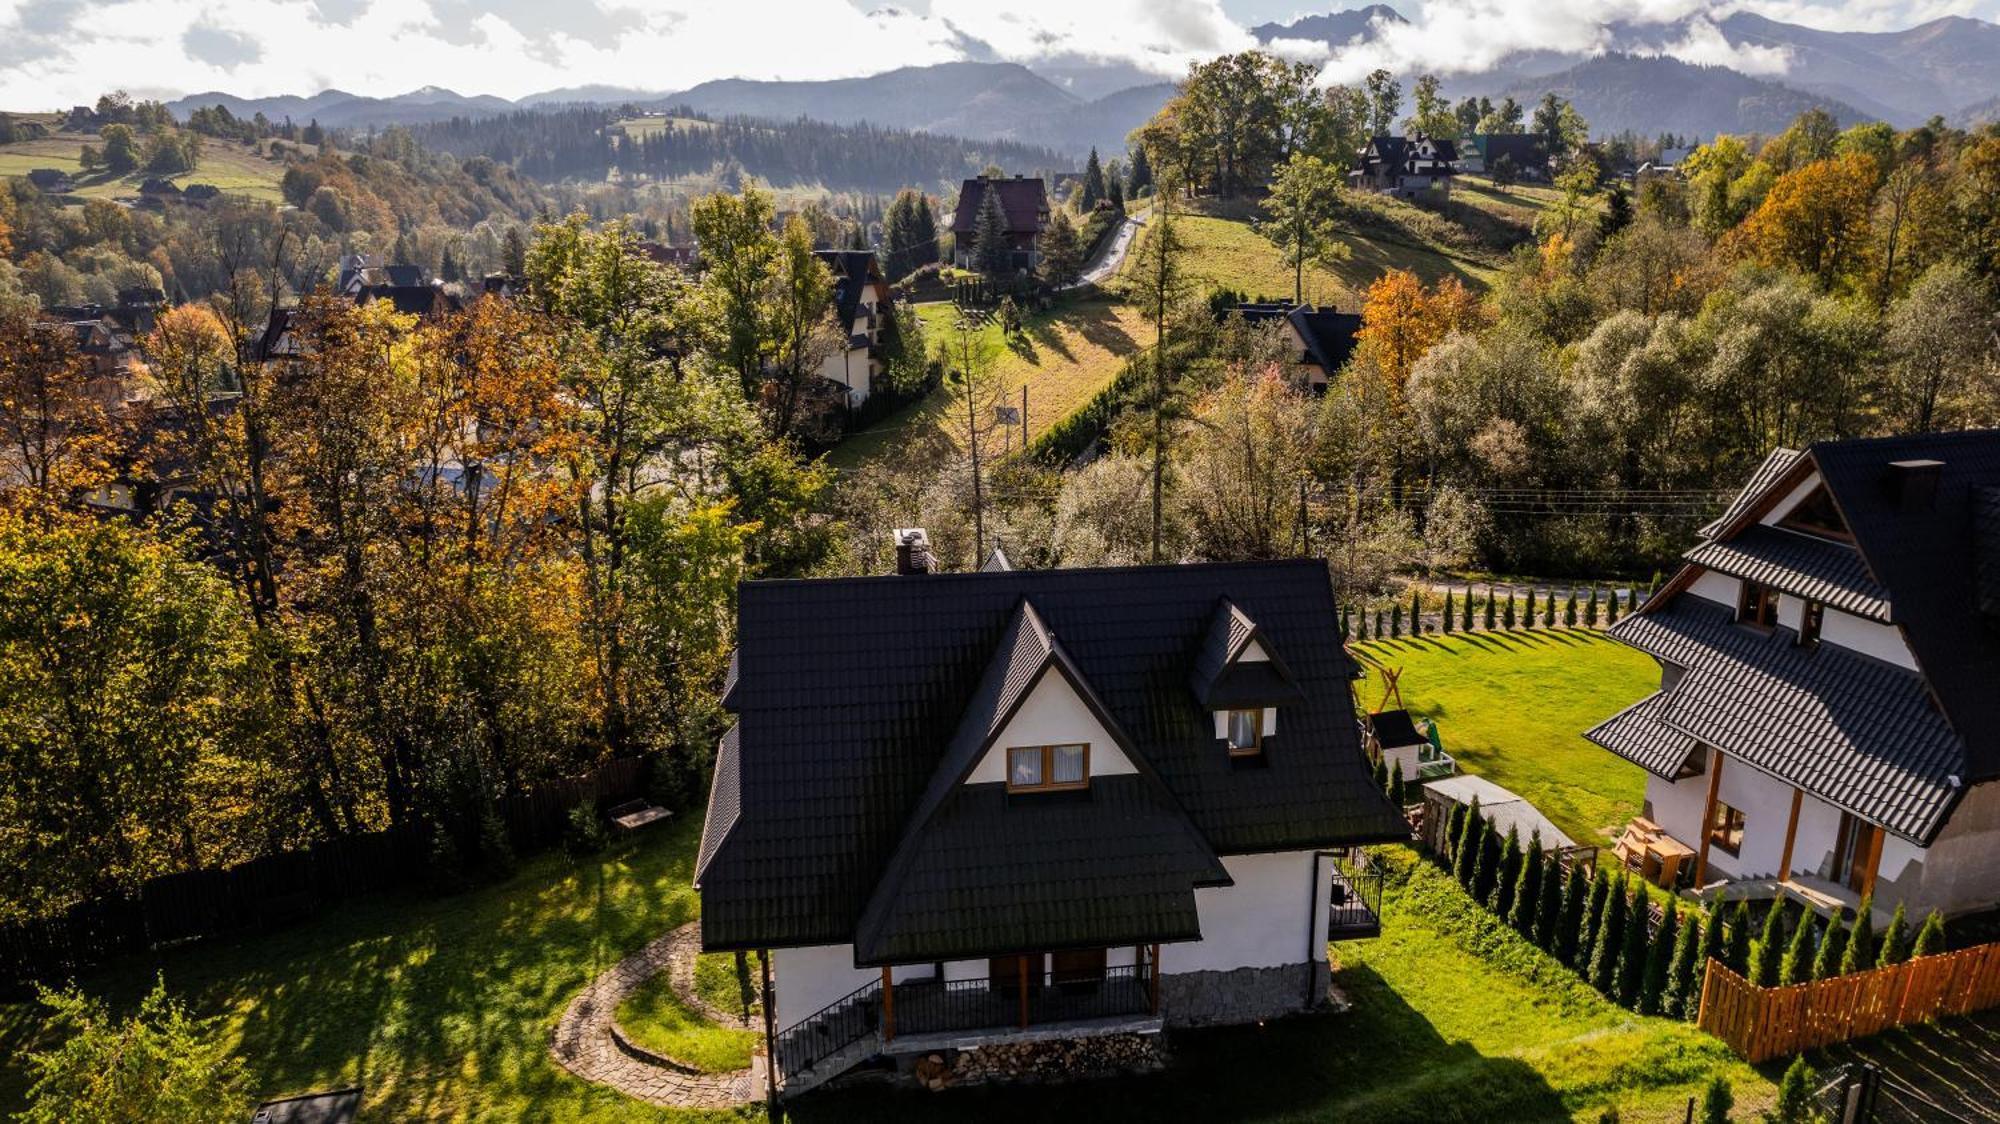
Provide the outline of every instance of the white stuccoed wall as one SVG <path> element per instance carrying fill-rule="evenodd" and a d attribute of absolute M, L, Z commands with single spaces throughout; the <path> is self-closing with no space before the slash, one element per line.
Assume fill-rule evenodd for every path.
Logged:
<path fill-rule="evenodd" d="M 776 949 L 771 952 L 775 1004 L 774 1023 L 777 1030 L 787 1029 L 868 983 L 880 979 L 880 970 L 875 968 L 855 968 L 852 944 Z"/>
<path fill-rule="evenodd" d="M 1235 882 L 1234 886 L 1195 889 L 1203 940 L 1162 947 L 1162 972 L 1168 974 L 1208 970 L 1226 971 L 1242 967 L 1273 967 L 1305 963 L 1314 955 L 1324 956 L 1326 911 L 1321 904 L 1329 897 L 1331 860 L 1323 860 L 1317 881 L 1312 880 L 1313 855 L 1307 851 L 1224 857 L 1224 866 Z M 1310 915 L 1313 926 L 1312 951 L 1308 952 L 1307 926 Z"/>

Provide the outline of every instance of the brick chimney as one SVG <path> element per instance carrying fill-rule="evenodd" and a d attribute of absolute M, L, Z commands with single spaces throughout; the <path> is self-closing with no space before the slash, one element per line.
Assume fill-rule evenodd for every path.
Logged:
<path fill-rule="evenodd" d="M 936 565 L 927 534 L 923 528 L 907 528 L 895 530 L 896 550 L 896 574 L 905 576 L 928 574 L 936 572 Z"/>

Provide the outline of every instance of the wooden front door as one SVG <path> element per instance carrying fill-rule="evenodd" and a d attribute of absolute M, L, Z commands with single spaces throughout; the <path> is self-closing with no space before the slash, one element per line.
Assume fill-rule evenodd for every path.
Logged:
<path fill-rule="evenodd" d="M 1830 873 L 1833 880 L 1860 894 L 1871 889 L 1875 863 L 1879 858 L 1881 828 L 1843 812 L 1835 848 L 1833 869 Z"/>

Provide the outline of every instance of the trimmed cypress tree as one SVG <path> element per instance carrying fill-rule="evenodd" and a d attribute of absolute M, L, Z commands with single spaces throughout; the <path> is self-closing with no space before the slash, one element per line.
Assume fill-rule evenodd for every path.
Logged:
<path fill-rule="evenodd" d="M 1543 866 L 1537 905 L 1531 935 L 1533 942 L 1546 951 L 1554 952 L 1566 893 L 1566 880 L 1560 867 L 1552 855 L 1546 857 Z"/>
<path fill-rule="evenodd" d="M 1536 591 L 1531 587 L 1527 592 L 1524 616 L 1524 627 L 1533 628 L 1537 618 L 1537 608 Z"/>
<path fill-rule="evenodd" d="M 1502 840 L 1489 820 L 1485 831 L 1481 834 L 1474 871 L 1471 895 L 1475 901 L 1483 905 L 1489 904 L 1499 879 L 1502 850 Z"/>
<path fill-rule="evenodd" d="M 1947 944 L 1943 918 L 1937 910 L 1932 910 L 1928 914 L 1916 937 L 1912 950 L 1912 958 L 1935 955 L 1946 951 Z"/>
<path fill-rule="evenodd" d="M 1613 589 L 1608 592 L 1606 611 L 1606 625 L 1615 624 L 1619 616 L 1619 600 L 1617 590 Z"/>
<path fill-rule="evenodd" d="M 1863 897 L 1849 933 L 1847 946 L 1843 952 L 1840 968 L 1840 974 L 1849 974 L 1873 967 L 1876 959 L 1876 951 L 1872 926 L 1872 893 Z"/>
<path fill-rule="evenodd" d="M 1800 1053 L 1785 1071 L 1779 1086 L 1776 1105 L 1766 1118 L 1772 1124 L 1809 1124 L 1820 1119 L 1812 1099 L 1819 1084 L 1818 1074 Z"/>
<path fill-rule="evenodd" d="M 1454 591 L 1448 588 L 1445 597 L 1442 618 L 1442 631 L 1449 636 L 1454 630 L 1455 624 Z"/>
<path fill-rule="evenodd" d="M 1626 1007 L 1635 1007 L 1640 1001 L 1651 953 L 1650 919 L 1647 898 L 1642 886 L 1635 886 L 1632 892 L 1616 976 L 1616 1000 Z"/>
<path fill-rule="evenodd" d="M 1888 927 L 1884 932 L 1877 961 L 1877 966 L 1888 966 L 1902 962 L 1908 958 L 1910 939 L 1905 908 L 1899 902 Z"/>
<path fill-rule="evenodd" d="M 1699 972 L 1704 962 L 1700 960 L 1700 950 L 1703 944 L 1703 926 L 1691 912 L 1679 928 L 1666 983 L 1660 999 L 1660 1013 L 1669 1017 L 1685 1017 L 1690 1005 L 1698 1005 L 1700 986 Z"/>
<path fill-rule="evenodd" d="M 1516 626 L 1515 597 L 1511 590 L 1504 606 L 1503 622 L 1505 630 L 1513 630 Z"/>
<path fill-rule="evenodd" d="M 1578 622 L 1578 600 L 1573 586 L 1568 592 L 1565 604 L 1563 619 L 1566 627 L 1575 627 Z"/>
<path fill-rule="evenodd" d="M 1350 610 L 1344 606 L 1340 609 L 1339 620 L 1340 633 L 1343 639 L 1349 639 L 1352 635 L 1350 629 Z"/>
<path fill-rule="evenodd" d="M 1813 967 L 1813 978 L 1817 980 L 1829 979 L 1838 975 L 1848 937 L 1848 929 L 1836 918 L 1831 920 L 1820 940 Z"/>
<path fill-rule="evenodd" d="M 1378 790 L 1386 792 L 1388 776 L 1384 757 L 1378 756 L 1373 760 L 1372 771 L 1373 779 Z"/>
<path fill-rule="evenodd" d="M 1492 907 L 1497 916 L 1504 922 L 1512 919 L 1524 857 L 1516 828 L 1510 825 L 1499 853 Z"/>
<path fill-rule="evenodd" d="M 1486 833 L 1490 830 L 1480 810 L 1476 795 L 1470 807 L 1459 847 L 1454 859 L 1454 874 L 1461 885 L 1469 892 L 1473 884 L 1479 856 L 1483 846 Z"/>
<path fill-rule="evenodd" d="M 1584 622 L 1587 627 L 1596 627 L 1599 617 L 1599 589 L 1594 585 L 1590 588 L 1589 597 L 1584 608 Z"/>
<path fill-rule="evenodd" d="M 1461 630 L 1468 633 L 1474 631 L 1474 601 L 1472 588 L 1469 584 L 1462 600 L 1462 611 Z"/>
<path fill-rule="evenodd" d="M 1356 637 L 1360 641 L 1366 642 L 1370 637 L 1368 617 L 1365 609 L 1357 613 L 1358 620 Z"/>
<path fill-rule="evenodd" d="M 1807 910 L 1802 912 L 1780 964 L 1778 979 L 1779 985 L 1789 985 L 1811 981 L 1814 961 L 1814 937 L 1817 915 Z"/>
<path fill-rule="evenodd" d="M 1400 759 L 1393 763 L 1391 772 L 1388 793 L 1392 804 L 1399 810 L 1406 806 L 1406 783 Z"/>
<path fill-rule="evenodd" d="M 1422 631 L 1420 590 L 1413 588 L 1411 595 L 1410 616 L 1412 636 L 1420 636 Z"/>
<path fill-rule="evenodd" d="M 1579 940 L 1583 933 L 1591 892 L 1592 879 L 1581 863 L 1575 863 L 1571 867 L 1564 886 L 1561 909 L 1553 934 L 1542 942 L 1565 965 L 1574 965 Z"/>
<path fill-rule="evenodd" d="M 1618 981 L 1617 968 L 1624 945 L 1628 920 L 1628 903 L 1622 873 L 1610 888 L 1590 960 L 1589 982 L 1603 994 L 1613 997 Z"/>
<path fill-rule="evenodd" d="M 1675 900 L 1669 898 L 1660 926 L 1652 935 L 1646 956 L 1637 1009 L 1643 1014 L 1665 1014 L 1664 1004 L 1679 946 L 1681 924 Z"/>
<path fill-rule="evenodd" d="M 1532 939 L 1538 910 L 1541 904 L 1541 886 L 1544 870 L 1544 857 L 1538 829 L 1531 833 L 1530 842 L 1521 857 L 1520 871 L 1517 877 L 1513 908 L 1510 917 L 1513 927 L 1523 936 Z"/>
<path fill-rule="evenodd" d="M 1551 590 L 1544 599 L 1544 615 L 1543 622 L 1545 626 L 1553 628 L 1557 623 L 1557 609 L 1555 593 Z"/>
<path fill-rule="evenodd" d="M 1378 640 L 1387 635 L 1385 627 L 1385 615 L 1383 610 L 1378 607 L 1375 612 L 1374 617 L 1374 635 Z"/>
<path fill-rule="evenodd" d="M 1704 1095 L 1701 1113 L 1702 1124 L 1730 1124 L 1734 1101 L 1730 1085 L 1726 1078 L 1717 1073 L 1712 1079 Z"/>
<path fill-rule="evenodd" d="M 1784 928 L 1786 909 L 1781 899 L 1773 902 L 1758 939 L 1753 947 L 1748 980 L 1752 985 L 1769 987 L 1777 984 L 1785 943 Z"/>
<path fill-rule="evenodd" d="M 1750 959 L 1752 938 L 1749 902 L 1746 898 L 1737 902 L 1727 925 L 1727 938 L 1725 963 L 1740 975 L 1747 976 L 1750 970 Z"/>
<path fill-rule="evenodd" d="M 1465 805 L 1454 803 L 1448 820 L 1443 853 L 1440 857 L 1446 869 L 1453 869 L 1465 832 L 1467 820 L 1467 809 Z"/>
<path fill-rule="evenodd" d="M 1389 635 L 1393 638 L 1398 638 L 1402 635 L 1403 613 L 1401 604 L 1397 603 L 1391 608 L 1390 629 Z"/>
<path fill-rule="evenodd" d="M 1708 960 L 1714 958 L 1726 958 L 1725 937 L 1725 919 L 1726 903 L 1721 895 L 1717 894 L 1708 904 L 1702 931 L 1702 939 L 1698 954 L 1698 964 L 1704 968 Z"/>
<path fill-rule="evenodd" d="M 1485 600 L 1483 615 L 1483 626 L 1486 631 L 1493 631 L 1496 626 L 1496 608 L 1494 594 L 1490 585 Z"/>
<path fill-rule="evenodd" d="M 1578 932 L 1570 963 L 1588 981 L 1591 958 L 1595 950 L 1610 896 L 1611 878 L 1601 870 L 1593 872 L 1583 922 Z"/>

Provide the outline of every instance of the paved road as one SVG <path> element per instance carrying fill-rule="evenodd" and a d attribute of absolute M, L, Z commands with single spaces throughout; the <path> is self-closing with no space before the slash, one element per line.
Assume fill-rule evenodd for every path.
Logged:
<path fill-rule="evenodd" d="M 1144 223 L 1144 219 L 1128 217 L 1124 218 L 1099 255 L 1097 260 L 1086 268 L 1078 284 L 1102 284 L 1115 274 L 1126 257 L 1137 231 Z"/>

